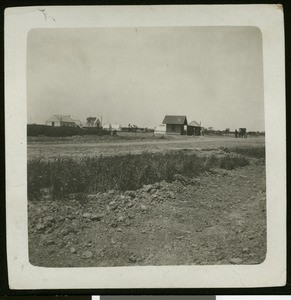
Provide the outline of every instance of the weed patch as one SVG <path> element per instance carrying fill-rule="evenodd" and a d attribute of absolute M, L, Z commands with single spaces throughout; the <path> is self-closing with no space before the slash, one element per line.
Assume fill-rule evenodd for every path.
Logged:
<path fill-rule="evenodd" d="M 265 147 L 236 147 L 230 149 L 232 153 L 233 152 L 247 157 L 251 157 L 261 159 L 259 158 L 265 159 Z"/>
<path fill-rule="evenodd" d="M 84 157 L 78 160 L 69 157 L 56 159 L 53 161 L 47 161 L 40 159 L 35 159 L 28 162 L 28 195 L 29 199 L 37 199 L 40 195 L 43 189 L 51 189 L 53 197 L 61 198 L 69 194 L 76 193 L 90 193 L 103 192 L 113 189 L 122 191 L 139 189 L 146 184 L 150 184 L 164 180 L 171 183 L 174 179 L 176 173 L 190 178 L 195 177 L 212 168 L 232 169 L 247 165 L 249 162 L 244 156 L 233 154 L 201 156 L 195 153 L 186 153 L 182 151 L 161 153 L 145 153 L 137 155 L 128 154 L 123 156 L 105 157 Z"/>

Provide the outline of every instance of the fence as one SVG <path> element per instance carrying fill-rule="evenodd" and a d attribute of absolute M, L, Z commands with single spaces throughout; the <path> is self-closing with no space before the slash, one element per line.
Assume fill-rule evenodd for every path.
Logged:
<path fill-rule="evenodd" d="M 29 124 L 27 126 L 27 136 L 42 136 L 61 137 L 66 136 L 87 135 L 97 135 L 101 136 L 104 135 L 108 135 L 111 133 L 105 131 L 100 128 L 86 127 L 82 128 L 78 127 L 67 127 L 63 126 L 59 127 L 54 127 L 45 125 Z"/>

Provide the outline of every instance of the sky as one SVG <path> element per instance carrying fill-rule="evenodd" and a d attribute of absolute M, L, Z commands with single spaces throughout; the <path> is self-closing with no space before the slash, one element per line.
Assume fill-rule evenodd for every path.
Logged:
<path fill-rule="evenodd" d="M 68 115 L 83 122 L 90 116 L 102 118 L 103 123 L 110 122 L 126 126 L 130 123 L 142 127 L 153 128 L 161 124 L 165 115 L 186 115 L 189 123 L 194 120 L 201 123 L 203 127 L 210 127 L 223 130 L 227 128 L 234 129 L 244 127 L 249 131 L 264 131 L 263 61 L 261 32 L 257 27 L 153 27 L 131 28 L 79 28 L 33 29 L 28 33 L 27 54 L 27 105 L 28 123 L 44 124 L 49 117 L 54 114 Z"/>

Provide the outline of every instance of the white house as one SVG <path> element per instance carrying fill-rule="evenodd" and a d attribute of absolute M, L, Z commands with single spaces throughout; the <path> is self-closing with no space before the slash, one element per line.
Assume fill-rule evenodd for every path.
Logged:
<path fill-rule="evenodd" d="M 79 120 L 75 120 L 70 117 L 70 115 L 53 115 L 46 121 L 46 125 L 50 126 L 61 127 L 61 126 L 74 127 L 81 126 L 81 121 Z"/>

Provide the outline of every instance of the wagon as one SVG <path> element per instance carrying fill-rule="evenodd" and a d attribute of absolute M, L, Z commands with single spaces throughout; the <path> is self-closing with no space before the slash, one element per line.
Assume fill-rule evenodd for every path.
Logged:
<path fill-rule="evenodd" d="M 239 128 L 239 137 L 242 138 L 247 138 L 247 133 L 246 128 Z"/>

